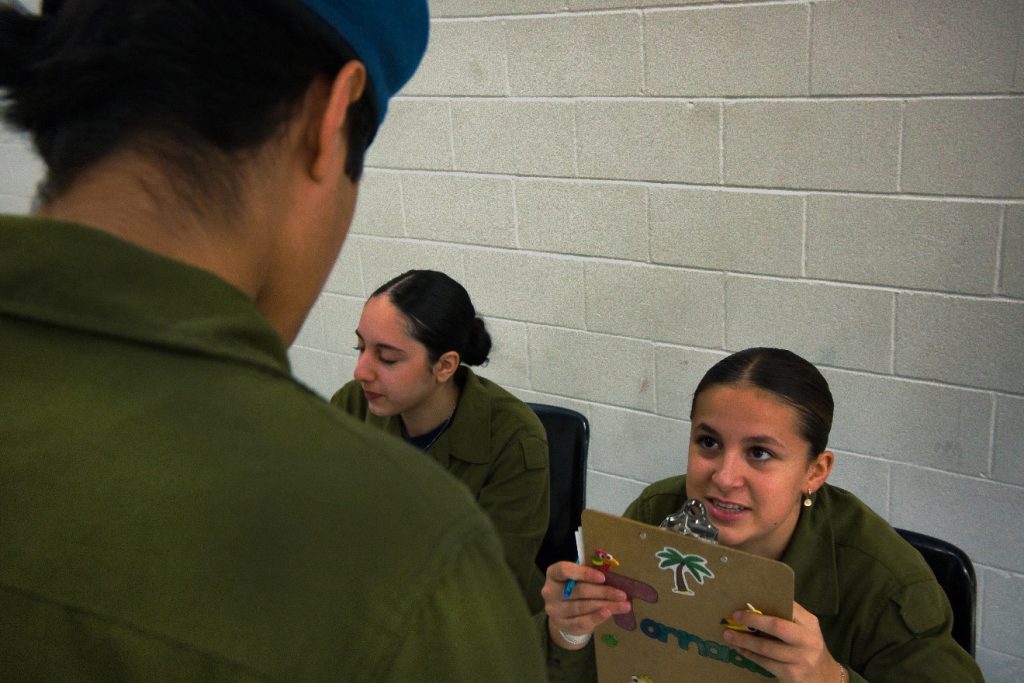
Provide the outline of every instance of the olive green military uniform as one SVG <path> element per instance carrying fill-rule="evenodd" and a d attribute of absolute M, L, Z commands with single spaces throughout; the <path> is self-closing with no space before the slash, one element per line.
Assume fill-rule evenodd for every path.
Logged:
<path fill-rule="evenodd" d="M 532 611 L 537 612 L 544 608 L 540 592 L 544 579 L 534 562 L 547 528 L 549 517 L 549 481 L 547 440 L 544 429 L 536 415 L 527 405 L 495 383 L 478 376 L 464 365 L 457 370 L 456 381 L 461 387 L 459 403 L 450 425 L 427 450 L 427 454 L 466 486 L 492 521 L 504 545 L 507 560 Z M 378 417 L 369 412 L 364 393 L 357 382 L 351 381 L 337 392 L 330 401 L 350 414 L 399 437 L 402 432 L 400 416 Z"/>
<path fill-rule="evenodd" d="M 851 681 L 878 683 L 984 681 L 975 660 L 955 643 L 951 635 L 952 613 L 944 593 L 924 559 L 881 518 L 848 491 L 827 485 L 814 495 L 813 507 L 802 508 L 796 530 L 781 560 L 795 570 L 795 600 L 817 616 L 827 646 L 833 657 L 849 669 Z M 681 508 L 686 499 L 684 475 L 653 483 L 629 506 L 623 516 L 654 525 Z M 549 642 L 549 674 L 552 680 L 580 681 L 595 680 L 592 646 L 570 653 Z M 547 627 L 535 616 L 538 628 Z"/>
<path fill-rule="evenodd" d="M 465 491 L 415 452 L 342 414 L 292 379 L 280 339 L 247 297 L 212 274 L 169 260 L 87 227 L 40 219 L 1 217 L 0 222 L 0 609 L 0 680 L 240 680 L 439 681 L 544 680 L 542 656 L 495 533 Z"/>

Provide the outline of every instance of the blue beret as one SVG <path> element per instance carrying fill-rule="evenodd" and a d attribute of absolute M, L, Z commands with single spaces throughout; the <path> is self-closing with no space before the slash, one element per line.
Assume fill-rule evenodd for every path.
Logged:
<path fill-rule="evenodd" d="M 304 4 L 321 18 L 355 53 L 366 68 L 378 126 L 383 122 L 389 100 L 413 75 L 426 49 L 429 32 L 429 15 L 427 0 L 303 0 Z"/>

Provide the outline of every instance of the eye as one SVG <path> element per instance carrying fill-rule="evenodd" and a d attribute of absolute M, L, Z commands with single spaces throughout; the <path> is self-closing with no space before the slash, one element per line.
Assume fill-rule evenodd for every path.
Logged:
<path fill-rule="evenodd" d="M 352 348 L 357 351 L 357 353 L 361 354 L 364 352 L 365 348 L 362 344 L 358 344 Z"/>
<path fill-rule="evenodd" d="M 775 457 L 772 452 L 760 447 L 755 447 L 751 449 L 750 454 L 751 459 L 758 462 L 765 462 Z"/>
<path fill-rule="evenodd" d="M 699 435 L 694 439 L 697 446 L 703 449 L 713 449 L 719 444 L 713 437 L 706 435 Z"/>
<path fill-rule="evenodd" d="M 391 349 L 384 348 L 377 351 L 377 359 L 382 365 L 391 366 L 402 360 L 403 356 Z"/>

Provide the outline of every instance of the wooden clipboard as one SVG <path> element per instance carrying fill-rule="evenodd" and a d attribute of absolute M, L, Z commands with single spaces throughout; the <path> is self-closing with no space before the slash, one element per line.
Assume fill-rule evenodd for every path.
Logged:
<path fill-rule="evenodd" d="M 607 572 L 608 583 L 626 591 L 632 598 L 633 612 L 606 621 L 594 633 L 599 683 L 666 683 L 688 679 L 709 683 L 771 680 L 771 674 L 744 657 L 724 643 L 725 618 L 750 604 L 765 614 L 791 619 L 794 596 L 794 572 L 783 563 L 587 508 L 581 518 L 587 563 L 600 548 L 609 553 L 620 563 Z"/>

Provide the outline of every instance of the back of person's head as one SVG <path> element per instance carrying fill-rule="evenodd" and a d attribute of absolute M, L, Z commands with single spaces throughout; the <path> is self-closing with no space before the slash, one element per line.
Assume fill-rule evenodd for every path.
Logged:
<path fill-rule="evenodd" d="M 430 270 L 410 270 L 392 279 L 374 291 L 371 298 L 384 294 L 406 319 L 409 334 L 427 348 L 432 363 L 447 351 L 455 351 L 459 354 L 461 362 L 470 365 L 480 365 L 486 362 L 492 346 L 491 339 L 483 320 L 477 316 L 469 295 L 463 286 L 443 272 Z"/>
<path fill-rule="evenodd" d="M 348 60 L 361 58 L 338 33 L 350 14 L 379 15 L 373 4 L 345 10 L 339 2 L 284 0 L 47 0 L 39 17 L 8 8 L 0 9 L 0 87 L 6 88 L 6 121 L 29 132 L 48 172 L 39 192 L 44 202 L 64 192 L 84 171 L 116 152 L 133 151 L 164 164 L 181 185 L 177 193 L 223 203 L 239 196 L 237 164 L 279 134 L 318 75 L 331 79 Z M 389 4 L 416 7 L 422 40 L 405 47 L 391 35 L 382 38 L 359 27 L 350 30 L 368 56 L 370 81 L 364 96 L 351 105 L 347 119 L 348 149 L 345 172 L 354 182 L 360 177 L 366 148 L 375 134 L 394 83 L 404 83 L 418 62 L 426 43 L 426 8 L 422 0 Z M 379 66 L 382 56 L 373 52 L 392 50 L 383 57 L 405 57 L 400 71 Z"/>
<path fill-rule="evenodd" d="M 719 361 L 705 374 L 694 392 L 693 405 L 703 391 L 717 385 L 748 385 L 768 391 L 781 398 L 794 407 L 799 415 L 801 432 L 810 445 L 812 458 L 826 449 L 833 418 L 834 402 L 827 382 L 815 366 L 798 355 L 785 349 L 759 347 L 747 349 L 733 354 Z M 692 420 L 694 409 L 692 405 L 690 416 Z"/>

